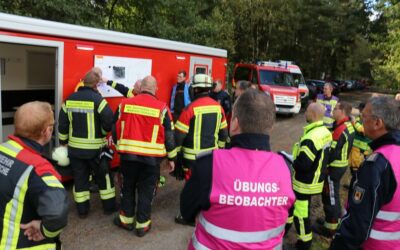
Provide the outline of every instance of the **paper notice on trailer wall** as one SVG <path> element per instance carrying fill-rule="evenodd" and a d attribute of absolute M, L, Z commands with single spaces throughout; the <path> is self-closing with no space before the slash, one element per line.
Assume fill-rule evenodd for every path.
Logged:
<path fill-rule="evenodd" d="M 115 57 L 111 56 L 95 55 L 95 67 L 101 67 L 103 74 L 108 80 L 112 80 L 116 82 L 124 85 L 129 88 L 133 88 L 134 84 L 138 79 L 142 79 L 146 76 L 151 75 L 152 61 L 151 59 L 130 58 L 126 57 Z M 122 96 L 119 92 L 104 83 L 98 86 L 99 91 L 103 97 L 118 97 Z"/>

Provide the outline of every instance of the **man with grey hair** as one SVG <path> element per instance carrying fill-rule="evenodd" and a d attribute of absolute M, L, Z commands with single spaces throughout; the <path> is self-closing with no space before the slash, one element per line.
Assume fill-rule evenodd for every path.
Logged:
<path fill-rule="evenodd" d="M 275 120 L 275 109 L 272 100 L 261 91 L 249 89 L 240 96 L 234 105 L 230 129 L 232 137 L 232 149 L 219 149 L 198 155 L 192 170 L 192 175 L 186 184 L 181 195 L 181 213 L 185 221 L 194 222 L 195 218 L 199 213 L 199 222 L 196 226 L 189 248 L 190 249 L 281 249 L 283 233 L 289 209 L 293 204 L 295 198 L 292 188 L 290 172 L 283 158 L 278 154 L 271 152 L 268 135 Z M 278 196 L 281 201 L 273 202 Z"/>
<path fill-rule="evenodd" d="M 362 118 L 364 126 L 365 135 L 374 141 L 369 144 L 374 151 L 363 163 L 352 180 L 348 196 L 348 201 L 347 212 L 343 217 L 339 228 L 331 245 L 331 249 L 338 249 L 342 250 L 351 249 L 398 249 L 400 241 L 400 121 L 400 103 L 389 97 L 380 96 L 371 98 L 362 112 Z"/>
<path fill-rule="evenodd" d="M 323 94 L 319 94 L 317 95 L 316 102 L 323 104 L 325 107 L 325 115 L 323 120 L 326 127 L 331 130 L 333 129 L 333 125 L 335 121 L 334 117 L 333 116 L 333 111 L 335 107 L 339 100 L 336 96 L 332 95 L 333 87 L 331 83 L 327 82 L 324 86 L 323 90 Z"/>

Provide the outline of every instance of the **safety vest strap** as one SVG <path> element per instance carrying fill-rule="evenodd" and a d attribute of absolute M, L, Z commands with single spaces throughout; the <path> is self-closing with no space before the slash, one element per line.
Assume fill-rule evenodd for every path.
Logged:
<path fill-rule="evenodd" d="M 379 219 L 389 221 L 400 221 L 400 212 L 381 211 L 380 210 L 377 214 L 376 218 Z"/>
<path fill-rule="evenodd" d="M 369 237 L 373 239 L 380 240 L 400 240 L 400 232 L 391 232 L 379 231 L 375 229 L 371 229 Z"/>
<path fill-rule="evenodd" d="M 3 228 L 2 235 L 0 243 L 0 249 L 15 249 L 17 245 L 20 230 L 15 227 L 15 224 L 19 224 L 21 220 L 23 211 L 23 206 L 25 198 L 26 193 L 28 188 L 28 181 L 30 174 L 33 170 L 33 166 L 28 166 L 22 174 L 19 179 L 14 190 L 13 196 L 11 200 L 6 204 L 3 222 Z"/>
<path fill-rule="evenodd" d="M 266 241 L 279 236 L 283 232 L 285 228 L 285 224 L 279 226 L 275 228 L 270 229 L 261 231 L 255 231 L 249 232 L 239 231 L 228 229 L 223 228 L 213 224 L 205 219 L 201 213 L 199 217 L 199 222 L 210 235 L 219 239 L 225 240 L 236 243 L 258 243 Z"/>

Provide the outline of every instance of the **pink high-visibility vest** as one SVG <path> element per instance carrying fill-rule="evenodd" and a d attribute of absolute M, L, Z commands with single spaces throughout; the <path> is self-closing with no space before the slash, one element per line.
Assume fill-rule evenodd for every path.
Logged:
<path fill-rule="evenodd" d="M 251 150 L 239 148 L 235 148 L 228 150 L 214 150 L 213 155 L 213 167 L 210 200 L 211 205 L 209 211 L 202 211 L 199 216 L 199 222 L 196 226 L 195 231 L 189 244 L 189 249 L 282 249 L 282 239 L 285 229 L 285 224 L 288 217 L 288 211 L 295 201 L 295 196 L 292 189 L 290 170 L 280 155 L 271 152 Z"/>
<path fill-rule="evenodd" d="M 391 201 L 380 209 L 373 223 L 368 239 L 363 245 L 363 249 L 367 250 L 378 249 L 382 249 L 386 250 L 393 249 L 400 249 L 400 146 L 392 145 L 385 145 L 374 152 L 376 153 L 380 153 L 390 162 L 397 184 L 397 188 Z"/>

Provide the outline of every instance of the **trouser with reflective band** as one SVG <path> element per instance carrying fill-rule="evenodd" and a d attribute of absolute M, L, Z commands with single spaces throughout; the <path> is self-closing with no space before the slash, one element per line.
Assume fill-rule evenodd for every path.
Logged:
<path fill-rule="evenodd" d="M 296 201 L 293 207 L 289 211 L 289 215 L 287 223 L 285 229 L 286 230 L 285 234 L 288 232 L 291 226 L 294 222 L 297 234 L 297 238 L 296 249 L 310 249 L 312 241 L 312 233 L 310 219 L 310 209 L 311 199 L 312 195 L 306 194 L 302 194 L 295 191 Z"/>
<path fill-rule="evenodd" d="M 160 174 L 160 167 L 158 166 L 150 165 L 140 162 L 121 160 L 121 173 L 123 177 L 123 182 L 121 192 L 120 221 L 126 224 L 132 223 L 135 216 L 135 209 L 136 211 L 136 224 L 138 225 L 146 223 L 150 220 L 151 212 L 151 206 L 156 189 L 156 185 Z M 136 204 L 136 189 L 138 194 L 137 205 Z"/>
<path fill-rule="evenodd" d="M 93 173 L 95 182 L 99 187 L 100 198 L 101 198 L 104 211 L 107 212 L 113 211 L 115 208 L 115 190 L 112 173 L 109 170 L 108 166 L 109 162 L 105 159 L 100 160 L 99 158 L 87 159 L 81 159 L 70 157 L 71 165 L 73 173 L 74 183 L 74 188 L 73 193 L 76 204 L 77 205 L 78 213 L 85 214 L 89 212 L 90 204 L 89 202 L 90 198 L 89 185 L 90 187 L 89 178 L 90 174 Z"/>
<path fill-rule="evenodd" d="M 329 229 L 336 230 L 338 225 L 339 219 L 341 216 L 340 190 L 340 182 L 347 169 L 346 167 L 328 167 L 328 174 L 326 177 L 322 194 L 322 198 L 323 206 L 325 214 L 325 222 L 324 226 Z"/>

